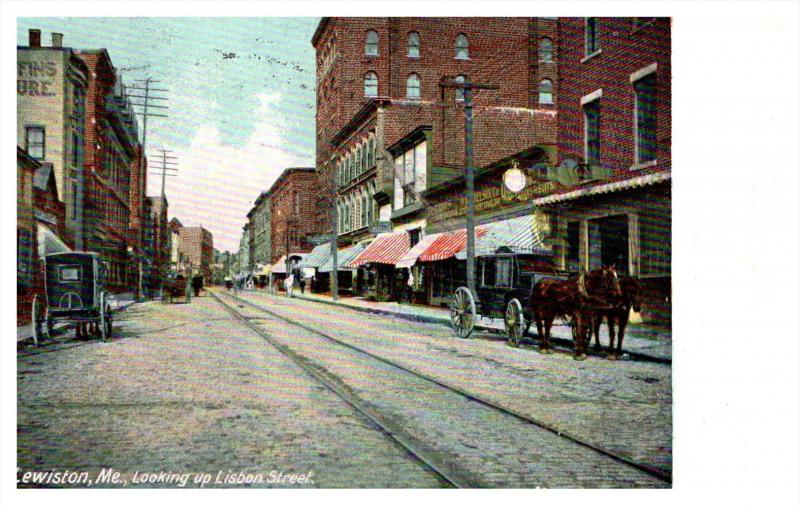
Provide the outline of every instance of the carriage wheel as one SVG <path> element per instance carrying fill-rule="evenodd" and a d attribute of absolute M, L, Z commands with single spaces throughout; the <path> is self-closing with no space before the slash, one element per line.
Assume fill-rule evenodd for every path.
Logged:
<path fill-rule="evenodd" d="M 32 320 L 32 335 L 35 347 L 39 345 L 39 340 L 43 338 L 45 335 L 49 336 L 49 331 L 51 324 L 48 320 L 47 308 L 45 304 L 45 298 L 38 294 L 34 296 L 32 304 L 31 318 Z"/>
<path fill-rule="evenodd" d="M 468 338 L 474 329 L 476 316 L 476 309 L 474 297 L 467 287 L 459 287 L 454 294 L 450 304 L 450 313 L 451 327 L 455 335 L 460 338 Z"/>
<path fill-rule="evenodd" d="M 112 328 L 112 319 L 110 306 L 106 300 L 106 292 L 102 292 L 100 299 L 100 316 L 99 327 L 101 336 L 104 341 L 109 338 L 111 338 Z"/>
<path fill-rule="evenodd" d="M 509 338 L 509 344 L 513 347 L 519 347 L 526 329 L 525 323 L 525 319 L 521 304 L 517 298 L 512 298 L 507 305 L 504 319 L 506 332 Z"/>

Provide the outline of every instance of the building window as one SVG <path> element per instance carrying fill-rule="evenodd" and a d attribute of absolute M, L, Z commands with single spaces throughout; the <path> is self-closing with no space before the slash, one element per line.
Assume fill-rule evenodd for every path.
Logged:
<path fill-rule="evenodd" d="M 580 259 L 579 255 L 580 243 L 580 222 L 577 221 L 567 222 L 566 269 L 570 271 L 577 271 L 580 266 Z"/>
<path fill-rule="evenodd" d="M 636 97 L 635 102 L 636 109 L 635 114 L 636 136 L 636 162 L 639 164 L 650 162 L 656 160 L 656 149 L 657 145 L 656 134 L 656 106 L 655 102 L 656 80 L 656 74 L 652 73 L 634 82 L 634 88 Z"/>
<path fill-rule="evenodd" d="M 300 207 L 301 197 L 299 192 L 295 192 L 294 195 L 294 214 L 299 216 L 300 212 Z"/>
<path fill-rule="evenodd" d="M 362 150 L 361 146 L 358 146 L 356 150 L 355 156 L 356 172 L 356 177 L 360 176 L 363 170 L 362 159 Z"/>
<path fill-rule="evenodd" d="M 367 97 L 373 97 L 378 96 L 378 80 L 377 76 L 374 72 L 370 71 L 365 75 L 364 82 L 364 95 Z"/>
<path fill-rule="evenodd" d="M 455 94 L 456 100 L 460 101 L 464 101 L 464 87 L 455 87 Z M 463 84 L 466 80 L 466 75 L 458 75 L 455 79 L 455 84 Z"/>
<path fill-rule="evenodd" d="M 44 127 L 35 126 L 31 127 L 26 127 L 26 152 L 33 158 L 39 160 L 45 159 L 45 131 Z"/>
<path fill-rule="evenodd" d="M 360 148 L 359 147 L 360 151 L 361 161 L 362 173 L 367 171 L 369 169 L 368 160 L 368 144 L 364 142 Z"/>
<path fill-rule="evenodd" d="M 411 73 L 407 79 L 407 98 L 412 99 L 420 99 L 420 83 L 419 76 L 415 73 Z"/>
<path fill-rule="evenodd" d="M 418 32 L 411 32 L 408 36 L 408 57 L 413 57 L 418 58 L 420 55 L 420 40 Z"/>
<path fill-rule="evenodd" d="M 540 81 L 539 90 L 539 104 L 553 104 L 553 90 L 552 81 L 548 79 L 544 79 Z"/>
<path fill-rule="evenodd" d="M 583 106 L 585 123 L 585 161 L 590 166 L 598 166 L 600 161 L 600 100 L 598 99 L 587 103 Z"/>
<path fill-rule="evenodd" d="M 395 194 L 394 208 L 397 210 L 417 202 L 418 198 L 418 193 L 424 190 L 426 186 L 427 152 L 427 145 L 424 141 L 413 148 L 409 149 L 395 158 L 394 188 Z"/>
<path fill-rule="evenodd" d="M 541 38 L 539 44 L 539 62 L 553 62 L 553 49 L 552 40 L 549 38 Z"/>
<path fill-rule="evenodd" d="M 585 53 L 587 56 L 594 53 L 600 49 L 598 33 L 598 18 L 590 17 L 585 19 Z"/>
<path fill-rule="evenodd" d="M 411 247 L 414 247 L 420 241 L 421 229 L 419 228 L 414 228 L 416 229 L 409 230 L 409 235 L 410 243 Z"/>
<path fill-rule="evenodd" d="M 360 193 L 361 197 L 361 206 L 360 210 L 361 222 L 361 226 L 366 226 L 368 223 L 367 218 L 368 220 L 367 207 L 367 196 L 366 191 L 362 190 Z"/>
<path fill-rule="evenodd" d="M 76 182 L 72 182 L 71 187 L 72 185 L 72 219 L 75 220 L 77 219 L 78 201 L 78 188 Z"/>
<path fill-rule="evenodd" d="M 378 34 L 375 30 L 371 30 L 366 33 L 365 55 L 370 56 L 376 56 L 379 54 L 378 49 Z"/>
<path fill-rule="evenodd" d="M 469 46 L 468 39 L 466 35 L 462 33 L 456 37 L 455 48 L 455 59 L 469 59 Z"/>
<path fill-rule="evenodd" d="M 375 145 L 374 138 L 370 137 L 368 142 L 367 153 L 367 163 L 369 169 L 375 165 L 375 151 L 374 153 Z"/>

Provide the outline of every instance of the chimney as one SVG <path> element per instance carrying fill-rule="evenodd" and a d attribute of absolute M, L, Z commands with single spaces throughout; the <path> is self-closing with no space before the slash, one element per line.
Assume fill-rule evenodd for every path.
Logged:
<path fill-rule="evenodd" d="M 41 47 L 41 31 L 37 29 L 29 29 L 29 47 Z"/>
<path fill-rule="evenodd" d="M 53 32 L 51 35 L 52 41 L 52 47 L 57 48 L 61 48 L 62 46 L 63 38 L 63 34 L 61 33 L 57 33 Z"/>

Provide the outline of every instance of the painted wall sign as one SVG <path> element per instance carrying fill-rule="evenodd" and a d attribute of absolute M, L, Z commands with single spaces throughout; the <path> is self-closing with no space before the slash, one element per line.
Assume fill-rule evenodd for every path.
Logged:
<path fill-rule="evenodd" d="M 53 62 L 30 62 L 17 62 L 18 70 L 17 91 L 18 95 L 35 96 L 55 96 L 55 82 L 54 78 L 57 72 L 56 64 Z"/>

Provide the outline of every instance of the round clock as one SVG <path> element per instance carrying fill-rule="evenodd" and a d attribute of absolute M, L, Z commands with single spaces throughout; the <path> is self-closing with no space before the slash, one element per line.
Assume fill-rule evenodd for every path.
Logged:
<path fill-rule="evenodd" d="M 517 194 L 525 188 L 527 181 L 525 173 L 521 170 L 515 167 L 507 170 L 503 177 L 503 181 L 506 187 L 511 191 Z"/>

